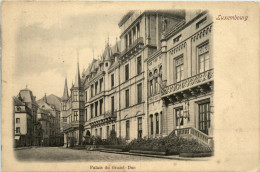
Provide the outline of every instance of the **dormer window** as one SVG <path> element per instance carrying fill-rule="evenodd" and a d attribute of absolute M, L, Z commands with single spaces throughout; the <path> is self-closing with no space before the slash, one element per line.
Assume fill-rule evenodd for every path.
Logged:
<path fill-rule="evenodd" d="M 108 65 L 107 61 L 105 64 L 106 68 Z"/>
<path fill-rule="evenodd" d="M 174 44 L 180 41 L 182 37 L 182 35 L 181 35 L 177 36 L 177 37 L 173 39 L 173 42 Z"/>
<path fill-rule="evenodd" d="M 21 107 L 17 106 L 19 107 L 16 107 L 17 112 L 18 111 L 21 111 Z"/>
<path fill-rule="evenodd" d="M 197 29 L 203 25 L 205 22 L 206 24 L 207 18 L 208 17 L 204 17 L 204 18 L 200 20 L 200 21 L 196 23 L 196 29 Z"/>

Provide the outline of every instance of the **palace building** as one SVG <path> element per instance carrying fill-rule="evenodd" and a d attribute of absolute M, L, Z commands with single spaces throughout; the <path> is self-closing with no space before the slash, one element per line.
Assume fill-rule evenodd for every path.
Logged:
<path fill-rule="evenodd" d="M 160 11 L 131 11 L 124 15 L 118 24 L 121 31 L 120 40 L 116 41 L 115 45 L 110 45 L 108 40 L 104 51 L 98 59 L 93 59 L 89 66 L 80 73 L 78 64 L 75 81 L 72 86 L 69 93 L 66 78 L 61 106 L 61 129 L 64 134 L 64 145 L 78 145 L 91 136 L 98 136 L 104 139 L 108 138 L 111 130 L 115 131 L 117 136 L 129 140 L 136 138 L 149 138 L 166 136 L 172 133 L 179 134 L 187 134 L 205 141 L 212 140 L 213 132 L 213 64 L 212 41 L 212 19 L 206 11 L 192 11 L 176 10 Z"/>

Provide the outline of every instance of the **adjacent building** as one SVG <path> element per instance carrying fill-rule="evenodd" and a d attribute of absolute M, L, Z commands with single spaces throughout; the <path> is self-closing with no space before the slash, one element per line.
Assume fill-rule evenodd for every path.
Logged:
<path fill-rule="evenodd" d="M 33 131 L 32 114 L 31 109 L 28 108 L 25 103 L 20 100 L 20 98 L 14 97 L 13 96 L 14 110 L 14 132 L 15 146 L 31 146 L 33 141 Z"/>
<path fill-rule="evenodd" d="M 32 91 L 27 88 L 26 89 L 22 89 L 16 97 L 13 97 L 14 113 L 13 121 L 14 137 L 14 141 L 15 147 L 22 146 L 58 146 L 63 145 L 63 135 L 60 131 L 60 98 L 54 95 L 46 96 L 46 95 L 41 99 L 36 102 L 36 98 L 33 94 Z"/>
<path fill-rule="evenodd" d="M 38 111 L 38 115 L 41 114 L 45 114 L 48 116 L 49 126 L 49 138 L 48 145 L 53 146 L 58 146 L 63 145 L 63 134 L 60 129 L 60 117 L 61 99 L 58 97 L 52 94 L 48 96 L 45 93 L 45 96 L 41 99 L 37 101 L 37 103 L 39 106 L 40 110 Z M 45 120 L 46 120 L 45 118 L 41 118 L 41 117 L 38 119 Z M 46 145 L 46 143 L 44 140 L 44 145 Z M 46 122 L 47 125 L 47 120 Z"/>

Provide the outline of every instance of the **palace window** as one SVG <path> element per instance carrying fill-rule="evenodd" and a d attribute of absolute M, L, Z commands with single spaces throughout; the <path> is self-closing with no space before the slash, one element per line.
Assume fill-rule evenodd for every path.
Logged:
<path fill-rule="evenodd" d="M 183 74 L 184 68 L 183 70 L 184 67 L 183 62 L 183 58 L 182 57 L 175 60 L 177 61 L 175 61 L 176 67 L 176 81 L 178 82 L 182 80 L 183 80 Z"/>
<path fill-rule="evenodd" d="M 129 80 L 129 64 L 128 64 L 126 65 L 125 66 L 125 81 Z"/>
<path fill-rule="evenodd" d="M 94 104 L 91 104 L 91 118 L 93 118 L 94 106 Z"/>
<path fill-rule="evenodd" d="M 137 102 L 138 104 L 142 102 L 142 83 L 141 83 L 137 85 L 137 99 L 138 101 Z"/>
<path fill-rule="evenodd" d="M 67 118 L 63 118 L 63 122 L 67 122 Z"/>
<path fill-rule="evenodd" d="M 78 111 L 74 111 L 74 121 L 78 121 Z"/>
<path fill-rule="evenodd" d="M 158 90 L 158 73 L 156 69 L 154 72 L 155 79 L 154 77 L 155 82 L 154 93 L 156 94 Z"/>
<path fill-rule="evenodd" d="M 180 108 L 175 109 L 176 122 L 176 126 L 183 126 L 184 124 L 183 107 L 182 109 L 182 107 Z"/>
<path fill-rule="evenodd" d="M 150 96 L 154 95 L 153 94 L 153 77 L 152 79 L 153 75 L 151 71 L 149 74 L 150 81 L 149 82 L 150 90 L 149 88 L 150 92 Z"/>
<path fill-rule="evenodd" d="M 153 94 L 153 80 L 151 78 L 150 82 L 149 86 L 150 84 L 150 96 L 154 95 Z"/>
<path fill-rule="evenodd" d="M 140 34 L 140 24 L 138 23 L 136 27 L 137 27 L 137 38 L 139 38 Z"/>
<path fill-rule="evenodd" d="M 203 103 L 199 104 L 199 130 L 205 133 L 206 134 L 208 134 L 208 130 L 210 127 L 211 120 L 210 115 L 210 103 L 208 102 Z"/>
<path fill-rule="evenodd" d="M 133 45 L 132 44 L 132 34 L 133 33 L 129 32 L 129 46 Z"/>
<path fill-rule="evenodd" d="M 113 113 L 115 109 L 114 108 L 114 96 L 112 96 L 111 99 L 111 112 Z"/>
<path fill-rule="evenodd" d="M 77 91 L 74 91 L 73 94 L 74 101 L 78 101 L 79 99 L 79 97 L 77 96 L 79 96 Z"/>
<path fill-rule="evenodd" d="M 66 103 L 63 103 L 63 111 L 67 110 L 66 109 Z"/>
<path fill-rule="evenodd" d="M 101 116 L 103 112 L 103 99 L 102 99 L 98 102 L 100 102 L 100 107 L 99 105 L 100 109 L 99 110 Z"/>
<path fill-rule="evenodd" d="M 85 121 L 89 120 L 88 119 L 87 116 L 88 112 L 86 108 L 85 111 Z"/>
<path fill-rule="evenodd" d="M 128 119 L 126 122 L 126 139 L 130 139 L 130 121 Z"/>
<path fill-rule="evenodd" d="M 85 91 L 85 99 L 87 103 L 88 99 L 87 94 L 88 96 L 87 91 Z"/>
<path fill-rule="evenodd" d="M 112 130 L 115 131 L 115 125 L 112 125 Z"/>
<path fill-rule="evenodd" d="M 107 139 L 109 136 L 109 126 L 106 127 L 107 133 Z"/>
<path fill-rule="evenodd" d="M 136 40 L 136 31 L 134 27 L 133 32 L 133 40 Z"/>
<path fill-rule="evenodd" d="M 96 128 L 95 131 L 95 136 L 98 136 L 98 132 Z"/>
<path fill-rule="evenodd" d="M 158 91 L 159 93 L 161 88 L 162 82 L 162 66 L 160 66 L 159 71 L 159 86 L 161 87 L 157 88 L 160 90 Z"/>
<path fill-rule="evenodd" d="M 79 99 L 80 97 L 80 101 L 83 101 L 84 99 L 83 91 L 82 93 L 81 91 L 79 92 L 80 96 Z"/>
<path fill-rule="evenodd" d="M 125 92 L 125 106 L 126 108 L 129 107 L 129 90 L 128 88 Z"/>
<path fill-rule="evenodd" d="M 138 138 L 142 138 L 142 117 L 139 117 L 138 120 Z"/>
<path fill-rule="evenodd" d="M 102 128 L 100 128 L 100 137 L 102 140 Z"/>
<path fill-rule="evenodd" d="M 97 95 L 98 91 L 98 82 L 96 82 L 95 85 L 95 95 Z"/>
<path fill-rule="evenodd" d="M 128 44 L 128 35 L 125 35 L 125 47 L 127 50 Z"/>
<path fill-rule="evenodd" d="M 114 74 L 111 74 L 111 88 L 115 87 L 114 86 Z"/>
<path fill-rule="evenodd" d="M 141 56 L 140 56 L 138 57 L 137 58 L 137 74 L 140 74 L 142 71 L 142 65 Z"/>
<path fill-rule="evenodd" d="M 20 123 L 20 118 L 16 118 L 16 123 Z"/>
<path fill-rule="evenodd" d="M 95 102 L 95 117 L 99 116 L 98 115 L 98 102 Z"/>
<path fill-rule="evenodd" d="M 95 96 L 93 94 L 94 89 L 94 85 L 92 83 L 91 88 L 91 97 Z"/>
<path fill-rule="evenodd" d="M 20 127 L 16 127 L 16 133 L 20 133 Z"/>
<path fill-rule="evenodd" d="M 79 115 L 80 115 L 79 119 L 80 121 L 84 121 L 84 115 L 83 111 L 79 111 Z"/>
<path fill-rule="evenodd" d="M 198 49 L 199 66 L 199 73 L 205 72 L 205 71 L 209 70 L 209 45 L 207 44 L 203 46 Z"/>
<path fill-rule="evenodd" d="M 99 80 L 100 84 L 100 92 L 102 92 L 103 82 L 103 78 L 102 78 Z"/>
<path fill-rule="evenodd" d="M 153 134 L 153 124 L 154 126 L 153 121 L 153 115 L 150 115 L 150 123 L 151 127 L 150 125 L 151 133 L 152 136 Z"/>
<path fill-rule="evenodd" d="M 159 134 L 159 114 L 158 113 L 155 115 L 156 119 L 156 134 Z"/>

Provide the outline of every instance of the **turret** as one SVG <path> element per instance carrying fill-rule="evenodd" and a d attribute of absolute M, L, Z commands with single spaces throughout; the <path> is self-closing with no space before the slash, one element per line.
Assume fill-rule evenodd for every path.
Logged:
<path fill-rule="evenodd" d="M 65 81 L 64 90 L 62 98 L 62 101 L 67 101 L 69 97 L 68 92 L 67 80 L 67 76 L 65 79 Z"/>
<path fill-rule="evenodd" d="M 103 56 L 104 62 L 104 69 L 107 70 L 108 70 L 111 64 L 111 59 L 112 55 L 111 46 L 110 48 L 109 43 L 107 43 Z"/>

